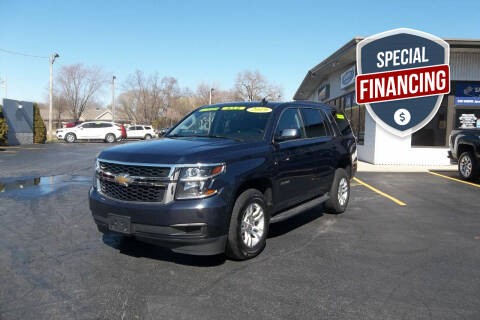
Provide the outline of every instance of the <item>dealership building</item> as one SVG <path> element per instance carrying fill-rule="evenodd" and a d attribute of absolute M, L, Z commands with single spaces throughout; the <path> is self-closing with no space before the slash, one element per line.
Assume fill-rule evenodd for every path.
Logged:
<path fill-rule="evenodd" d="M 349 118 L 358 141 L 358 156 L 360 160 L 374 164 L 435 165 L 446 165 L 450 163 L 447 157 L 448 145 L 448 139 L 451 131 L 456 128 L 480 127 L 480 39 L 444 39 L 450 46 L 450 93 L 444 96 L 437 113 L 427 125 L 418 131 L 404 137 L 393 135 L 375 122 L 366 110 L 365 105 L 357 105 L 355 97 L 356 54 L 357 44 L 364 38 L 356 37 L 347 43 L 323 61 L 308 71 L 303 81 L 294 96 L 294 100 L 309 100 L 327 103 L 346 113 Z"/>

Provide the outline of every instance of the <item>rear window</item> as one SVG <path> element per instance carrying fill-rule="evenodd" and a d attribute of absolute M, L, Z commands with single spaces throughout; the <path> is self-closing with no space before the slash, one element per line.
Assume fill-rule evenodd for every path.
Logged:
<path fill-rule="evenodd" d="M 345 114 L 341 112 L 333 111 L 332 114 L 333 118 L 334 118 L 339 130 L 341 134 L 347 136 L 347 135 L 351 135 L 353 134 L 352 129 L 348 120 Z"/>

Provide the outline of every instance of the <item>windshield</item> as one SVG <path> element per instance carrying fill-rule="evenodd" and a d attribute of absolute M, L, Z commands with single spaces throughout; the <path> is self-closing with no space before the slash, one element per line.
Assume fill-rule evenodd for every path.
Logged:
<path fill-rule="evenodd" d="M 265 107 L 227 106 L 222 107 L 205 107 L 198 110 L 193 113 L 176 126 L 166 137 L 201 137 L 226 138 L 244 141 L 261 140 L 263 139 L 267 123 L 272 113 L 272 109 Z"/>

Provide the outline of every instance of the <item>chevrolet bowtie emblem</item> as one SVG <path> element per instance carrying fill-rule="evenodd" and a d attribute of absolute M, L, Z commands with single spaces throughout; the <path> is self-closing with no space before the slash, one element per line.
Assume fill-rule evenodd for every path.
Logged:
<path fill-rule="evenodd" d="M 115 182 L 126 187 L 133 182 L 133 179 L 127 174 L 119 174 L 115 176 L 114 179 Z"/>

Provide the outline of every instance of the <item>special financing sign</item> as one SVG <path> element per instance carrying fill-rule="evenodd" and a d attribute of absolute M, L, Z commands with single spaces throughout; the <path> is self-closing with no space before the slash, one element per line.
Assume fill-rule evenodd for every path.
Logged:
<path fill-rule="evenodd" d="M 443 40 L 433 35 L 413 29 L 401 28 L 374 35 L 363 40 L 357 44 L 357 75 L 355 80 L 356 90 L 356 99 L 358 104 L 365 104 L 369 113 L 375 121 L 388 131 L 398 136 L 406 136 L 422 128 L 434 117 L 439 108 L 444 94 L 450 93 L 449 50 L 449 45 Z"/>

